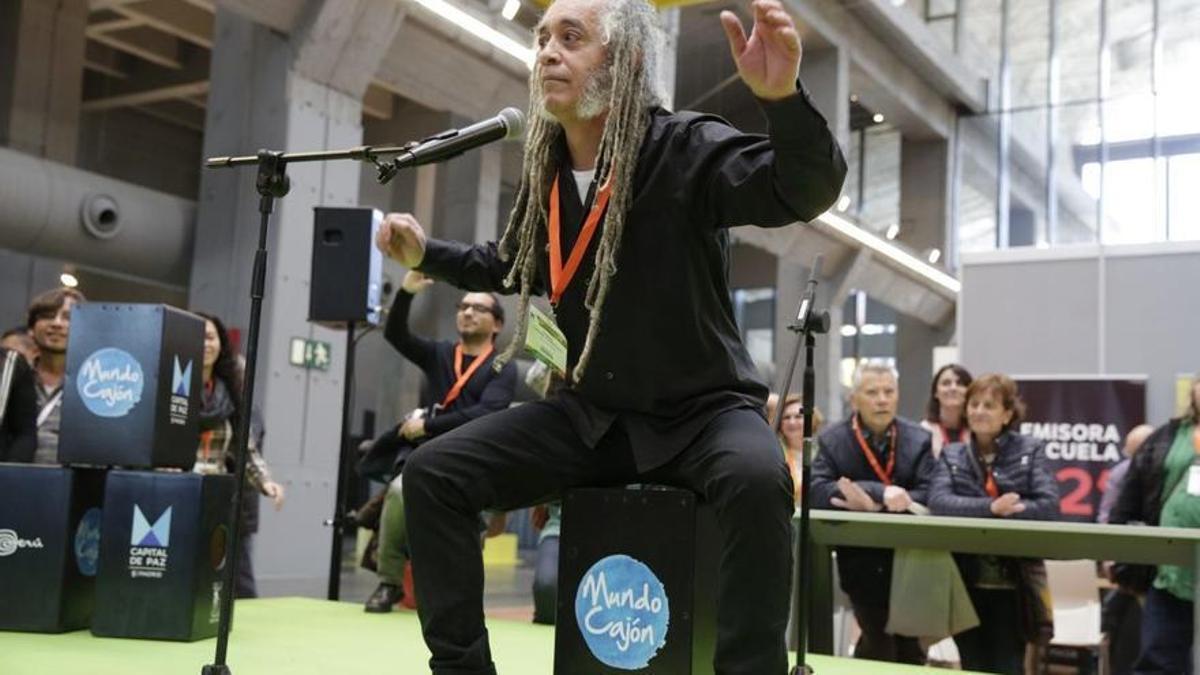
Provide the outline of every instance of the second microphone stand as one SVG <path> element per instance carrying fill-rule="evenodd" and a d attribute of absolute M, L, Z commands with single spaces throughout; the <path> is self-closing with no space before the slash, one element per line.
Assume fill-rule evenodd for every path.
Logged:
<path fill-rule="evenodd" d="M 774 421 L 776 436 L 780 436 L 784 407 L 802 346 L 805 353 L 805 366 L 802 382 L 803 445 L 802 454 L 800 522 L 794 551 L 797 564 L 793 572 L 791 600 L 794 608 L 793 623 L 797 638 L 797 662 L 790 675 L 811 675 L 815 672 L 805 663 L 808 640 L 808 626 L 811 613 L 811 595 L 802 592 L 802 584 L 811 579 L 810 504 L 811 462 L 817 447 L 813 435 L 813 415 L 815 392 L 815 376 L 814 359 L 816 335 L 828 333 L 831 320 L 827 311 L 814 311 L 812 307 L 821 260 L 819 256 L 812 267 L 813 272 L 799 309 L 796 322 L 788 326 L 789 330 L 797 334 L 795 348 L 786 371 Z"/>

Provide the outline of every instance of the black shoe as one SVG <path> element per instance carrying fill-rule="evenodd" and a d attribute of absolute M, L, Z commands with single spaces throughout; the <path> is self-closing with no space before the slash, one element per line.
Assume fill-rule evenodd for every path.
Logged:
<path fill-rule="evenodd" d="M 379 584 L 377 588 L 368 599 L 365 604 L 365 611 L 371 613 L 384 613 L 391 612 L 394 606 L 402 600 L 403 596 L 403 591 L 401 587 L 397 585 L 384 582 Z"/>

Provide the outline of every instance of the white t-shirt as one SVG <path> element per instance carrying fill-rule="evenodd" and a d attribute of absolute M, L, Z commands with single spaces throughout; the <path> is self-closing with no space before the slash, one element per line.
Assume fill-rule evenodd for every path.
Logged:
<path fill-rule="evenodd" d="M 589 187 L 594 177 L 595 169 L 587 170 L 572 170 L 581 202 L 586 202 Z"/>

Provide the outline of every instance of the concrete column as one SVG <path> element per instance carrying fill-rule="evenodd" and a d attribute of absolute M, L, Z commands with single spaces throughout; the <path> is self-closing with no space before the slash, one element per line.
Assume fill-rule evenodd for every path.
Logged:
<path fill-rule="evenodd" d="M 897 239 L 923 257 L 928 250 L 936 248 L 945 256 L 950 239 L 951 215 L 950 211 L 951 147 L 947 140 L 918 140 L 903 138 L 901 142 L 900 199 L 900 233 Z M 913 419 L 919 419 L 923 413 L 933 369 L 933 348 L 947 343 L 951 336 L 949 330 L 932 327 L 912 317 L 897 314 L 896 356 L 900 379 L 900 413 Z"/>
<path fill-rule="evenodd" d="M 86 0 L 16 0 L 0 5 L 0 143 L 20 151 L 71 165 L 75 164 L 79 125 L 88 4 Z"/>
<path fill-rule="evenodd" d="M 264 507 L 255 564 L 262 589 L 267 593 L 302 592 L 322 588 L 328 569 L 329 535 L 320 522 L 332 514 L 340 437 L 346 333 L 307 323 L 313 207 L 320 205 L 349 206 L 358 205 L 361 168 L 351 161 L 294 164 L 288 168 L 291 192 L 277 203 L 269 231 L 266 295 L 264 300 L 255 403 L 262 411 L 267 434 L 263 449 L 277 479 L 288 486 L 288 503 L 280 513 Z M 375 62 L 354 47 L 360 31 L 386 42 L 400 24 L 399 8 L 386 3 L 359 3 L 334 8 L 315 4 L 290 38 L 218 6 L 203 155 L 248 154 L 259 148 L 298 150 L 350 147 L 363 143 L 361 99 L 383 49 L 373 51 Z M 254 168 L 205 170 L 202 175 L 190 298 L 191 306 L 218 314 L 244 332 L 249 320 L 251 265 L 260 227 Z M 332 363 L 328 371 L 309 371 L 288 364 L 289 342 L 294 337 L 322 340 L 332 344 Z"/>
<path fill-rule="evenodd" d="M 917 420 L 923 416 L 933 374 L 933 347 L 947 345 L 953 336 L 953 325 L 937 329 L 914 318 L 897 313 L 896 362 L 900 377 L 899 388 L 900 393 L 899 410 L 901 415 Z"/>
<path fill-rule="evenodd" d="M 900 153 L 900 232 L 898 240 L 921 254 L 932 248 L 937 248 L 944 254 L 951 224 L 950 213 L 951 149 L 949 141 L 939 139 L 929 140 L 917 140 L 902 138 Z"/>

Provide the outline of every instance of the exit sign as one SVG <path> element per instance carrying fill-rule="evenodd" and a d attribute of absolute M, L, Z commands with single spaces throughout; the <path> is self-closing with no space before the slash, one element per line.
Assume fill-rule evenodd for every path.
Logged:
<path fill-rule="evenodd" d="M 293 337 L 290 344 L 289 355 L 289 361 L 291 365 L 308 369 L 328 370 L 332 359 L 331 343 L 297 337 Z"/>

